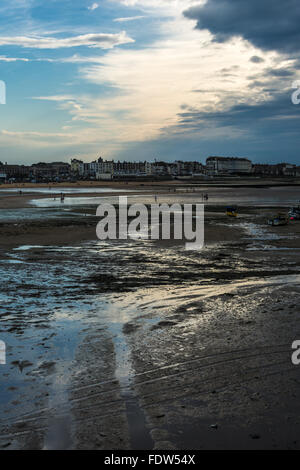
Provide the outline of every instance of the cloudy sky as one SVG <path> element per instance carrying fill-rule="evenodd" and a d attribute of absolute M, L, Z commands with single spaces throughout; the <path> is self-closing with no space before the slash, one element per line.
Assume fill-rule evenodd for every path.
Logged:
<path fill-rule="evenodd" d="M 293 83 L 300 78 L 299 66 L 300 60 L 300 0 L 221 0 L 61 0 L 2 0 L 0 6 L 0 79 L 6 83 L 7 103 L 0 106 L 0 161 L 12 163 L 32 163 L 38 161 L 63 160 L 78 157 L 88 161 L 97 157 L 138 160 L 159 158 L 168 161 L 178 159 L 204 161 L 208 155 L 225 155 L 246 156 L 257 162 L 276 162 L 287 161 L 300 164 L 300 105 L 292 104 Z"/>

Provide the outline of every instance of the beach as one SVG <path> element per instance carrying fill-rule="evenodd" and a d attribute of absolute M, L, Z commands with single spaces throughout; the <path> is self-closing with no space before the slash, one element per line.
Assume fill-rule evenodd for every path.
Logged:
<path fill-rule="evenodd" d="M 0 366 L 0 448 L 8 449 L 300 449 L 299 392 L 300 366 L 292 365 L 292 342 L 299 339 L 300 221 L 294 221 L 285 226 L 275 227 L 267 225 L 267 219 L 277 212 L 285 212 L 300 200 L 300 191 L 298 185 L 218 185 L 160 184 L 114 184 L 110 182 L 96 187 L 56 187 L 0 188 L 0 219 L 1 323 L 0 338 L 7 346 L 7 364 Z M 102 202 L 117 204 L 119 195 L 128 196 L 128 203 L 153 204 L 155 195 L 160 203 L 203 204 L 202 193 L 209 193 L 205 205 L 205 246 L 199 251 L 186 251 L 184 240 L 98 240 L 96 236 L 96 207 Z M 238 218 L 226 216 L 226 205 L 238 205 Z M 62 191 L 65 195 L 64 204 L 58 198 Z"/>

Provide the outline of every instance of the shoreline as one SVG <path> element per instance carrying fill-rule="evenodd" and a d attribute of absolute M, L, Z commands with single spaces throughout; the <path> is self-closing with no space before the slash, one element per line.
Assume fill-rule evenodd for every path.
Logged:
<path fill-rule="evenodd" d="M 85 204 L 82 201 L 81 205 L 88 205 L 90 199 L 92 204 L 97 205 L 97 203 L 93 202 L 93 198 L 111 198 L 121 196 L 126 196 L 129 198 L 135 198 L 142 203 L 144 198 L 147 202 L 153 202 L 154 195 L 174 202 L 179 202 L 187 197 L 190 203 L 193 198 L 199 203 L 205 203 L 208 207 L 212 205 L 219 205 L 224 206 L 221 199 L 227 199 L 229 205 L 251 206 L 255 207 L 256 203 L 259 205 L 261 200 L 265 200 L 265 207 L 272 201 L 272 206 L 283 207 L 287 205 L 300 205 L 300 191 L 296 190 L 298 186 L 289 185 L 275 186 L 274 185 L 248 186 L 236 187 L 238 186 L 188 186 L 187 184 L 180 186 L 143 185 L 139 186 L 116 186 L 110 185 L 94 187 L 105 191 L 91 191 L 92 187 L 81 186 L 76 188 L 79 192 L 74 192 L 74 187 L 59 186 L 65 191 L 63 191 L 65 198 L 76 201 L 77 198 L 86 198 Z M 47 191 L 48 185 L 44 186 L 37 186 L 36 189 L 45 189 L 45 192 L 34 192 L 34 186 L 32 192 L 23 192 L 22 194 L 5 191 L 0 191 L 0 217 L 1 215 L 1 209 L 9 209 L 36 208 L 31 202 L 33 200 L 49 200 L 49 207 L 51 207 L 51 199 L 59 200 L 61 192 L 57 192 Z M 202 201 L 201 196 L 206 193 L 210 196 L 208 201 Z M 282 193 L 286 195 L 286 200 L 284 204 L 282 199 L 279 197 Z M 68 206 L 66 199 L 65 202 L 61 207 Z M 83 191 L 86 188 L 90 190 L 87 192 Z M 59 187 L 54 188 L 59 190 Z"/>
<path fill-rule="evenodd" d="M 49 183 L 0 183 L 0 190 L 13 189 L 44 188 L 58 189 L 62 187 L 79 188 L 89 188 L 93 187 L 102 188 L 108 188 L 106 187 L 128 189 L 132 187 L 135 189 L 142 187 L 160 187 L 165 188 L 177 186 L 179 187 L 188 186 L 213 187 L 214 185 L 218 186 L 239 188 L 244 187 L 264 187 L 296 186 L 300 186 L 300 178 L 291 177 L 265 178 L 242 178 L 232 178 L 221 177 L 217 178 L 197 179 L 192 179 L 142 180 L 110 180 L 106 181 L 102 180 L 80 180 L 76 182 L 70 182 L 68 181 L 56 183 L 51 182 Z"/>

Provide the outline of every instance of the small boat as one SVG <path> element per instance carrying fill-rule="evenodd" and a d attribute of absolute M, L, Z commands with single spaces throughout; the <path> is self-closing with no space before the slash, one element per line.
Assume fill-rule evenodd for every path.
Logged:
<path fill-rule="evenodd" d="M 296 207 L 292 207 L 289 211 L 289 216 L 291 220 L 300 220 L 300 206 Z"/>
<path fill-rule="evenodd" d="M 268 220 L 268 225 L 275 226 L 283 226 L 288 224 L 289 222 L 289 218 L 286 214 L 280 213 L 277 214 L 277 215 Z"/>
<path fill-rule="evenodd" d="M 238 213 L 237 215 L 237 209 L 238 208 L 234 207 L 231 206 L 226 208 L 226 215 L 232 217 L 237 217 Z"/>

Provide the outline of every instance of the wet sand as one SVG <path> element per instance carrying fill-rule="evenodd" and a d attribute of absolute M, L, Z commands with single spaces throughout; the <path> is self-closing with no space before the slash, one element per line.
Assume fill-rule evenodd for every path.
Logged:
<path fill-rule="evenodd" d="M 284 227 L 268 227 L 265 220 L 275 208 L 243 206 L 236 220 L 224 215 L 224 205 L 206 207 L 205 248 L 199 252 L 186 251 L 182 242 L 137 240 L 102 242 L 95 239 L 96 220 L 91 207 L 77 208 L 77 212 L 38 219 L 4 221 L 0 224 L 1 314 L 0 338 L 8 345 L 6 366 L 0 366 L 0 447 L 4 449 L 222 449 L 300 448 L 299 397 L 300 368 L 291 364 L 291 343 L 299 338 L 300 221 Z M 165 195 L 172 202 L 177 198 Z"/>
<path fill-rule="evenodd" d="M 182 195 L 188 196 L 193 199 L 198 197 L 205 193 L 209 193 L 209 200 L 216 201 L 220 204 L 219 200 L 225 193 L 229 203 L 240 204 L 240 196 L 245 201 L 244 205 L 253 198 L 260 200 L 265 204 L 269 202 L 280 204 L 283 195 L 288 200 L 288 204 L 300 202 L 300 179 L 288 179 L 236 178 L 219 178 L 190 181 L 185 180 L 151 181 L 138 182 L 106 181 L 81 181 L 76 183 L 34 184 L 30 183 L 14 184 L 0 184 L 0 209 L 14 209 L 31 207 L 33 199 L 40 200 L 49 198 L 59 200 L 62 191 L 67 198 L 90 197 L 112 197 L 117 195 L 139 195 L 144 192 L 163 196 L 173 199 Z"/>

